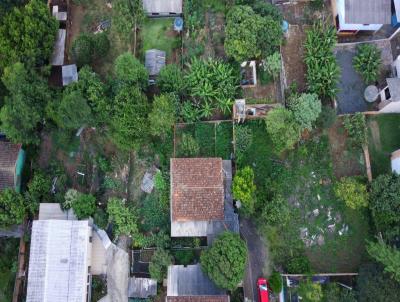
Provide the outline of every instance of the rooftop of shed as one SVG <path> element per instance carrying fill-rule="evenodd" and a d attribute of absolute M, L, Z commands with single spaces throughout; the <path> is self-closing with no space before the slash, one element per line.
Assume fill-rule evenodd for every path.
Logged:
<path fill-rule="evenodd" d="M 21 150 L 21 144 L 16 144 L 9 142 L 0 142 L 0 190 L 8 188 L 14 188 L 15 184 L 15 174 L 16 164 L 20 150 Z"/>
<path fill-rule="evenodd" d="M 348 24 L 391 24 L 391 0 L 345 0 L 345 22 Z"/>

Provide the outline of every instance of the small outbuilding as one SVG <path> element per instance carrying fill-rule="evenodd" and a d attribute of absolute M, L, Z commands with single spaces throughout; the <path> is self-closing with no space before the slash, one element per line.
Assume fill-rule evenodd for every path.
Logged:
<path fill-rule="evenodd" d="M 78 77 L 77 66 L 74 64 L 70 64 L 72 65 L 66 65 L 62 66 L 62 82 L 63 86 L 66 86 L 73 82 L 77 82 L 78 81 Z"/>
<path fill-rule="evenodd" d="M 149 17 L 164 17 L 180 15 L 182 14 L 182 0 L 143 0 L 143 7 L 145 11 Z"/>
<path fill-rule="evenodd" d="M 151 77 L 155 77 L 159 74 L 161 69 L 165 66 L 166 62 L 166 52 L 161 50 L 153 49 L 146 51 L 145 56 L 145 66 L 149 73 L 150 78 Z"/>
<path fill-rule="evenodd" d="M 62 66 L 64 63 L 64 58 L 66 39 L 66 30 L 64 29 L 59 29 L 57 35 L 56 41 L 54 47 L 50 63 L 51 63 L 52 66 Z"/>
<path fill-rule="evenodd" d="M 131 298 L 147 299 L 147 298 L 156 296 L 157 294 L 157 280 L 149 278 L 138 278 L 134 277 L 129 279 L 128 293 L 128 297 Z"/>
<path fill-rule="evenodd" d="M 21 186 L 21 180 L 25 159 L 25 152 L 22 148 L 22 144 L 16 144 L 9 142 L 0 142 L 0 190 L 3 190 L 9 188 L 15 189 L 18 192 L 20 192 Z"/>
<path fill-rule="evenodd" d="M 400 149 L 392 153 L 391 158 L 391 168 L 393 173 L 396 173 L 400 175 Z"/>
<path fill-rule="evenodd" d="M 381 101 L 379 105 L 380 112 L 385 113 L 400 113 L 400 78 L 388 78 L 386 80 L 387 82 L 387 86 L 382 89 L 380 93 Z"/>

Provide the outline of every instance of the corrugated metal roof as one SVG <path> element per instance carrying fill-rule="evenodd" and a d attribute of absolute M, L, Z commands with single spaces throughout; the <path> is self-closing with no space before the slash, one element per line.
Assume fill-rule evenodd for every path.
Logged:
<path fill-rule="evenodd" d="M 387 78 L 387 83 L 388 85 L 391 98 L 390 100 L 393 101 L 400 101 L 400 78 Z"/>
<path fill-rule="evenodd" d="M 145 67 L 146 67 L 148 71 L 150 76 L 154 76 L 159 74 L 160 70 L 165 66 L 166 60 L 166 52 L 164 51 L 159 50 L 155 49 L 152 49 L 145 52 Z"/>
<path fill-rule="evenodd" d="M 164 15 L 172 13 L 177 14 L 182 14 L 182 0 L 143 0 L 143 7 L 145 11 L 149 14 L 159 14 Z"/>
<path fill-rule="evenodd" d="M 14 189 L 15 185 L 16 169 L 16 164 L 20 150 L 21 150 L 21 144 L 15 144 L 8 142 L 0 142 L 0 190 L 8 188 Z"/>
<path fill-rule="evenodd" d="M 59 29 L 57 34 L 57 38 L 54 47 L 50 63 L 54 66 L 62 66 L 64 63 L 64 57 L 66 38 L 66 30 L 64 29 Z"/>
<path fill-rule="evenodd" d="M 89 251 L 89 239 L 91 232 L 88 221 L 54 220 L 38 220 L 33 222 L 32 230 L 28 277 L 27 302 L 86 302 L 87 288 L 87 284 Z"/>
<path fill-rule="evenodd" d="M 134 277 L 129 279 L 128 293 L 128 297 L 133 298 L 142 298 L 142 299 L 151 297 L 157 295 L 157 280 L 148 278 L 136 278 Z"/>
<path fill-rule="evenodd" d="M 391 0 L 345 0 L 345 22 L 348 24 L 391 24 Z"/>

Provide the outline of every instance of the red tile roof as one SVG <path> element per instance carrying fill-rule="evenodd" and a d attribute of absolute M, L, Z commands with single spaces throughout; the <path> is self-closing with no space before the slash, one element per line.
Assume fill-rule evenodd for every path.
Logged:
<path fill-rule="evenodd" d="M 173 221 L 199 221 L 224 220 L 224 192 L 222 163 L 222 159 L 218 158 L 173 158 L 171 161 L 171 212 Z"/>
<path fill-rule="evenodd" d="M 21 146 L 20 144 L 15 144 L 8 142 L 0 142 L 0 190 L 7 188 L 15 188 L 15 173 L 16 163 Z"/>
<path fill-rule="evenodd" d="M 229 300 L 230 300 L 228 295 L 216 295 L 212 296 L 168 296 L 167 298 L 167 302 L 229 302 Z"/>

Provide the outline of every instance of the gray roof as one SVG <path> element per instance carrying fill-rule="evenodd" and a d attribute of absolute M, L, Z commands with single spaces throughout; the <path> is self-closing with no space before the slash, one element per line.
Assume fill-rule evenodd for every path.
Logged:
<path fill-rule="evenodd" d="M 155 49 L 152 49 L 145 52 L 145 65 L 148 71 L 150 76 L 158 75 L 162 67 L 164 67 L 166 62 L 166 52 L 164 51 L 159 50 Z"/>
<path fill-rule="evenodd" d="M 345 0 L 345 22 L 348 24 L 391 24 L 391 0 Z"/>
<path fill-rule="evenodd" d="M 77 66 L 74 64 L 70 65 L 68 65 L 62 66 L 62 78 L 63 86 L 66 86 L 71 83 L 74 82 L 78 81 L 78 77 Z"/>
<path fill-rule="evenodd" d="M 86 302 L 87 290 L 87 283 L 89 251 L 89 238 L 91 234 L 91 229 L 88 221 L 58 220 L 37 220 L 33 222 L 31 240 L 27 294 L 26 302 Z"/>
<path fill-rule="evenodd" d="M 194 265 L 190 265 L 186 266 L 180 265 L 173 265 L 168 267 L 168 275 L 167 292 L 167 296 L 194 296 L 217 295 L 226 295 L 225 291 L 216 287 L 216 285 L 203 273 L 199 264 Z"/>
<path fill-rule="evenodd" d="M 148 278 L 136 278 L 134 277 L 129 279 L 128 293 L 128 297 L 133 298 L 146 298 L 157 295 L 157 280 Z"/>
<path fill-rule="evenodd" d="M 57 34 L 57 38 L 54 47 L 50 63 L 54 66 L 62 66 L 64 62 L 64 57 L 66 38 L 66 30 L 64 29 L 59 29 Z"/>
<path fill-rule="evenodd" d="M 387 78 L 387 83 L 388 85 L 391 98 L 391 101 L 400 101 L 400 78 Z"/>
<path fill-rule="evenodd" d="M 143 7 L 145 11 L 149 14 L 156 14 L 167 15 L 171 13 L 178 14 L 182 14 L 182 0 L 143 0 Z"/>
<path fill-rule="evenodd" d="M 39 210 L 39 220 L 77 220 L 77 219 L 72 209 L 67 210 L 63 211 L 59 203 L 40 203 Z"/>

